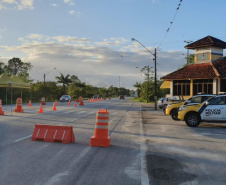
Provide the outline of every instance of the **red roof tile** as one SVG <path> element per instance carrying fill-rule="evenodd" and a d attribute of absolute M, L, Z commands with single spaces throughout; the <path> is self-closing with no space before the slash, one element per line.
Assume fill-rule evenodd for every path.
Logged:
<path fill-rule="evenodd" d="M 169 74 L 162 77 L 161 79 L 164 80 L 174 80 L 191 79 L 210 79 L 214 78 L 218 76 L 216 70 L 215 72 L 214 67 L 211 61 L 210 63 L 194 64 L 187 66 Z"/>
<path fill-rule="evenodd" d="M 208 37 L 205 37 L 199 40 L 185 46 L 186 49 L 194 49 L 198 48 L 211 46 L 218 47 L 225 49 L 226 47 L 226 42 L 225 42 L 221 40 L 211 36 L 206 36 Z"/>
<path fill-rule="evenodd" d="M 213 62 L 214 67 L 215 67 L 218 72 L 220 77 L 226 78 L 226 57 L 222 58 L 217 60 L 218 61 Z"/>

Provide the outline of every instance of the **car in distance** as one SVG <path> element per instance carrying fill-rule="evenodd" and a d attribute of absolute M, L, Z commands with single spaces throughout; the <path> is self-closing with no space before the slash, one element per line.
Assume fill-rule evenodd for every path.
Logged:
<path fill-rule="evenodd" d="M 93 99 L 98 99 L 99 97 L 99 95 L 95 95 L 94 94 Z"/>
<path fill-rule="evenodd" d="M 179 110 L 178 114 L 178 118 L 182 120 L 185 120 L 186 124 L 191 127 L 196 127 L 202 122 L 226 123 L 226 95 L 218 95 L 209 99 L 203 103 L 198 105 L 193 106 L 181 107 Z"/>
<path fill-rule="evenodd" d="M 171 115 L 172 119 L 174 120 L 178 120 L 178 110 L 181 106 L 185 106 L 189 104 L 190 105 L 194 105 L 199 104 L 214 96 L 215 95 L 205 94 L 199 94 L 201 95 L 196 95 L 190 98 L 184 102 L 177 103 L 173 103 L 169 104 L 166 108 L 166 110 L 165 114 L 167 115 Z"/>
<path fill-rule="evenodd" d="M 164 98 L 160 98 L 157 103 L 157 105 L 160 109 L 163 108 L 163 102 Z"/>
<path fill-rule="evenodd" d="M 125 96 L 124 95 L 120 95 L 119 98 L 120 99 L 125 99 Z"/>
<path fill-rule="evenodd" d="M 64 95 L 60 98 L 60 102 L 69 102 L 69 99 L 71 102 L 71 96 L 69 95 Z"/>

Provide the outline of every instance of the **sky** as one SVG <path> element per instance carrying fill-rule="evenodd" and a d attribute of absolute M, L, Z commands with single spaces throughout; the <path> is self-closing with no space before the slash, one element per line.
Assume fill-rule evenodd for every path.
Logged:
<path fill-rule="evenodd" d="M 55 77 L 60 75 L 60 73 L 74 75 L 78 76 L 81 81 L 94 86 L 107 88 L 112 85 L 116 87 L 122 87 L 134 89 L 133 85 L 137 82 L 142 82 L 145 80 L 140 70 L 145 66 L 149 66 L 154 68 L 154 56 L 150 53 L 137 42 L 130 39 L 135 38 L 154 54 L 155 47 L 157 50 L 157 79 L 163 76 L 174 71 L 183 66 L 186 62 L 187 50 L 183 47 L 187 44 L 183 41 L 195 41 L 200 39 L 209 35 L 217 38 L 226 41 L 226 24 L 224 24 L 226 1 L 220 0 L 178 0 L 0 0 L 0 60 L 6 64 L 8 60 L 14 57 L 18 57 L 24 62 L 30 62 L 33 67 L 30 73 L 30 77 L 36 82 L 43 81 L 44 74 L 46 74 L 46 81 L 56 81 Z"/>

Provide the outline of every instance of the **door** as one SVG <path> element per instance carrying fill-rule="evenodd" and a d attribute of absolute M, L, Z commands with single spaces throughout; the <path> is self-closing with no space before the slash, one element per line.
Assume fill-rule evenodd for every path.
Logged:
<path fill-rule="evenodd" d="M 225 120 L 226 122 L 226 111 L 225 96 L 221 96 L 223 97 L 217 97 L 213 99 L 210 100 L 201 115 L 202 119 L 206 121 L 220 121 Z"/>

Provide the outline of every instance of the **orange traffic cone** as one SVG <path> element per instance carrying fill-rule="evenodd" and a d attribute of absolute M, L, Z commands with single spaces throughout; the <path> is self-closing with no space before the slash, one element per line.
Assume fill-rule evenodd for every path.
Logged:
<path fill-rule="evenodd" d="M 58 104 L 56 99 L 55 102 L 55 106 L 59 105 Z"/>
<path fill-rule="evenodd" d="M 70 101 L 69 99 L 68 103 L 69 107 L 71 105 Z"/>
<path fill-rule="evenodd" d="M 56 111 L 56 105 L 54 101 L 53 105 L 53 109 L 51 110 Z"/>
<path fill-rule="evenodd" d="M 91 137 L 90 142 L 90 146 L 97 146 L 104 147 L 108 147 L 110 146 L 110 142 L 111 138 L 108 135 L 108 128 L 109 112 L 108 113 L 106 109 L 99 109 L 96 116 L 95 131 L 94 136 Z"/>
<path fill-rule="evenodd" d="M 90 99 L 88 99 L 88 102 L 90 102 Z"/>
<path fill-rule="evenodd" d="M 4 115 L 4 111 L 2 111 L 2 100 L 0 98 L 0 115 Z"/>
<path fill-rule="evenodd" d="M 74 107 L 77 107 L 76 101 L 74 101 Z"/>
<path fill-rule="evenodd" d="M 40 105 L 39 113 L 45 113 L 43 111 L 42 102 Z"/>
<path fill-rule="evenodd" d="M 18 98 L 16 104 L 16 109 L 13 111 L 18 112 L 24 112 L 24 110 L 22 108 L 22 99 L 20 98 Z"/>
<path fill-rule="evenodd" d="M 29 100 L 29 105 L 27 106 L 33 106 L 31 104 L 31 100 Z"/>

